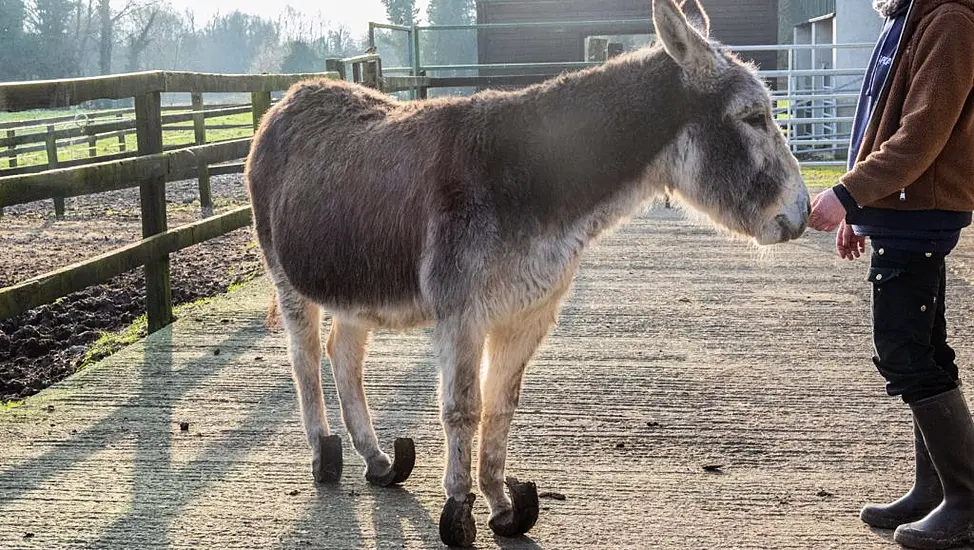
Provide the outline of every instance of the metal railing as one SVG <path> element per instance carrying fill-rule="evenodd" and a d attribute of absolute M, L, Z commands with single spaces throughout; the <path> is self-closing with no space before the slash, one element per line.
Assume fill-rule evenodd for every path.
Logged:
<path fill-rule="evenodd" d="M 779 68 L 758 70 L 758 74 L 772 85 L 775 117 L 789 140 L 792 150 L 804 165 L 843 165 L 845 160 L 858 93 L 867 60 L 874 45 L 870 43 L 839 43 L 834 44 L 733 45 L 729 48 L 738 54 L 778 53 Z M 369 23 L 369 44 L 376 47 L 379 30 L 399 35 L 399 40 L 406 48 L 396 57 L 407 64 L 382 67 L 382 74 L 403 75 L 401 82 L 408 83 L 399 89 L 407 90 L 411 98 L 423 97 L 427 89 L 438 87 L 459 88 L 523 85 L 568 71 L 594 66 L 600 62 L 569 60 L 558 62 L 518 63 L 427 63 L 423 58 L 424 39 L 435 32 L 543 29 L 584 32 L 590 35 L 647 32 L 653 27 L 650 19 L 629 20 L 477 24 L 471 25 L 416 25 L 410 26 Z M 862 52 L 861 62 L 838 67 L 841 52 Z M 812 68 L 804 57 L 815 59 L 820 63 Z M 837 79 L 845 80 L 845 84 L 835 85 Z M 431 77 L 421 81 L 419 77 Z"/>

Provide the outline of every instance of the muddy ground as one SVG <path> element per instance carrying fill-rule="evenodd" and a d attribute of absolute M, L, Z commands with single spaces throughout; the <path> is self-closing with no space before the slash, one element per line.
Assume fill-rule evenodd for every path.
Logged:
<path fill-rule="evenodd" d="M 72 373 L 85 361 L 110 352 L 113 346 L 94 345 L 104 332 L 120 331 L 146 312 L 143 270 L 139 269 L 115 278 L 109 282 L 68 296 L 56 303 L 41 307 L 0 323 L 0 401 L 13 400 L 33 394 Z M 66 219 L 55 221 L 51 200 L 6 208 L 0 224 L 0 287 L 12 285 L 36 276 L 113 250 L 139 240 L 141 236 L 138 188 L 67 200 Z M 178 305 L 223 293 L 231 286 L 250 279 L 262 271 L 258 252 L 249 227 L 171 255 L 173 302 Z M 170 228 L 201 220 L 196 181 L 184 181 L 167 184 L 168 219 Z M 241 175 L 213 176 L 211 183 L 217 214 L 248 202 Z"/>

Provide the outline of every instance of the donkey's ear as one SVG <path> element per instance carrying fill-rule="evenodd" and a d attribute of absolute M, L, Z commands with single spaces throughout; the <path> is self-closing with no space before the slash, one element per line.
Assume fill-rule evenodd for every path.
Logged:
<path fill-rule="evenodd" d="M 710 38 L 710 19 L 703 7 L 700 0 L 694 0 L 690 2 L 687 0 L 680 0 L 679 6 L 685 15 L 690 25 L 694 28 L 705 38 Z"/>
<path fill-rule="evenodd" d="M 681 9 L 673 0 L 653 0 L 653 17 L 655 30 L 668 54 L 685 69 L 692 72 L 711 71 L 715 68 L 716 60 L 715 55 L 706 39 L 695 29 L 691 26 Z M 709 21 L 705 24 L 709 27 Z"/>

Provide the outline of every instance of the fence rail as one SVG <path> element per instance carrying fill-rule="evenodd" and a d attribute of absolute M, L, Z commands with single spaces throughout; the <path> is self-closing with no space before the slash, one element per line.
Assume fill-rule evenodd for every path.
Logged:
<path fill-rule="evenodd" d="M 5 319 L 140 266 L 145 268 L 147 313 L 149 330 L 156 331 L 173 320 L 168 254 L 249 225 L 251 208 L 244 207 L 172 230 L 167 227 L 165 200 L 165 181 L 201 174 L 211 164 L 231 162 L 247 156 L 251 138 L 205 144 L 205 118 L 200 93 L 250 92 L 252 100 L 250 107 L 255 128 L 271 104 L 271 92 L 285 90 L 293 83 L 309 78 L 336 78 L 334 73 L 257 75 L 221 75 L 193 73 L 150 72 L 83 79 L 0 84 L 0 110 L 14 111 L 72 106 L 90 100 L 135 97 L 134 122 L 138 145 L 137 152 L 119 153 L 127 158 L 96 158 L 78 166 L 58 165 L 55 144 L 54 165 L 39 173 L 0 176 L 0 208 L 38 200 L 55 199 L 139 187 L 143 234 L 142 241 L 0 290 L 0 319 Z M 163 145 L 163 124 L 193 121 L 197 145 L 166 151 Z M 161 93 L 186 92 L 193 94 L 193 112 L 163 116 Z M 44 139 L 49 149 L 55 143 L 57 132 L 50 128 Z M 17 137 L 8 135 L 3 144 L 9 149 Z M 102 125 L 114 131 L 122 131 L 113 122 Z M 241 109 L 234 105 L 223 110 Z"/>

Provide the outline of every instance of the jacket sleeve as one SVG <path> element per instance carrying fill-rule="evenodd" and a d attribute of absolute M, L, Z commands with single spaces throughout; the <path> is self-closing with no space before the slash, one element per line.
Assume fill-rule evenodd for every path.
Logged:
<path fill-rule="evenodd" d="M 931 20 L 923 27 L 914 52 L 911 67 L 902 67 L 898 70 L 910 69 L 912 73 L 909 87 L 903 104 L 900 126 L 893 136 L 841 178 L 839 182 L 847 189 L 860 206 L 866 206 L 912 184 L 931 167 L 947 142 L 962 112 L 974 85 L 974 22 L 966 12 L 950 7 L 932 15 Z"/>

